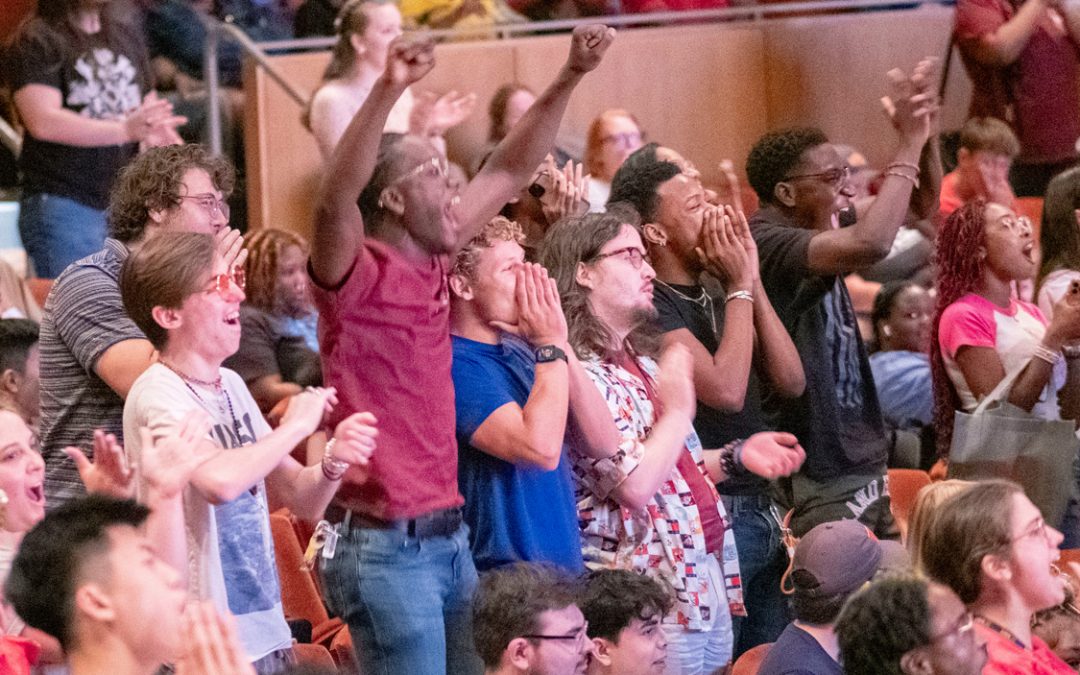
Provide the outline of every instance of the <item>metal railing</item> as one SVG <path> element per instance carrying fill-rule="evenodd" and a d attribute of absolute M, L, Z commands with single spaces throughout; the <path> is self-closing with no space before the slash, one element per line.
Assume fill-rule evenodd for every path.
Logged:
<path fill-rule="evenodd" d="M 670 24 L 705 23 L 736 21 L 756 21 L 803 12 L 815 12 L 839 10 L 850 11 L 931 6 L 951 6 L 956 0 L 802 0 L 800 1 L 736 6 L 716 9 L 640 14 L 629 14 L 561 20 L 513 23 L 479 27 L 432 30 L 425 31 L 436 39 L 503 39 L 538 34 L 568 31 L 580 25 L 600 22 L 613 27 L 660 26 Z M 305 90 L 290 83 L 267 58 L 267 52 L 319 50 L 331 48 L 337 40 L 333 37 L 323 37 L 261 42 L 255 43 L 236 25 L 208 17 L 204 21 L 207 31 L 207 39 L 204 51 L 204 75 L 208 93 L 208 121 L 209 141 L 212 151 L 220 154 L 222 146 L 220 88 L 218 73 L 218 49 L 221 39 L 232 39 L 302 108 L 308 105 L 309 95 Z"/>

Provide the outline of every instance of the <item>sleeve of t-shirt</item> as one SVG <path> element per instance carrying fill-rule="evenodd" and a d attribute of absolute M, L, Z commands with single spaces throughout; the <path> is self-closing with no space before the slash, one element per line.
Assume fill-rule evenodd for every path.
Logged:
<path fill-rule="evenodd" d="M 492 368 L 490 362 L 485 359 L 463 358 L 460 351 L 455 353 L 452 365 L 456 414 L 456 423 L 457 433 L 463 438 L 469 439 L 494 411 L 508 403 L 515 402 L 503 373 L 496 368 Z"/>
<path fill-rule="evenodd" d="M 62 89 L 63 46 L 59 43 L 55 33 L 39 20 L 34 20 L 25 28 L 12 45 L 5 60 L 8 79 L 11 91 L 15 92 L 29 84 L 40 84 Z"/>
<path fill-rule="evenodd" d="M 276 350 L 276 339 L 269 319 L 264 312 L 248 308 L 241 311 L 241 321 L 242 329 L 239 350 L 225 362 L 226 367 L 236 371 L 248 385 L 265 376 L 280 374 Z"/>
<path fill-rule="evenodd" d="M 996 348 L 996 328 L 991 310 L 961 299 L 950 305 L 942 314 L 939 326 L 939 346 L 943 353 L 954 360 L 960 347 L 967 346 Z"/>
<path fill-rule="evenodd" d="M 956 4 L 955 23 L 955 33 L 958 40 L 972 40 L 995 31 L 1007 21 L 1008 16 L 999 0 L 958 0 Z"/>
<path fill-rule="evenodd" d="M 664 289 L 660 288 L 655 288 L 654 299 L 654 306 L 658 314 L 658 322 L 662 331 L 667 332 L 688 327 L 675 301 L 670 297 L 670 293 Z"/>
<path fill-rule="evenodd" d="M 136 465 L 140 464 L 142 450 L 141 438 L 137 432 L 140 427 L 146 427 L 155 440 L 159 439 L 167 433 L 190 411 L 199 407 L 186 390 L 182 382 L 165 374 L 159 370 L 161 366 L 153 366 L 137 379 L 130 392 L 124 408 L 125 434 L 125 450 L 130 462 Z"/>
<path fill-rule="evenodd" d="M 118 285 L 100 269 L 92 267 L 74 268 L 61 282 L 61 286 L 53 291 L 51 298 L 51 311 L 54 317 L 56 330 L 60 338 L 83 368 L 89 373 L 93 371 L 99 358 L 112 346 L 122 341 L 132 339 L 146 339 L 144 334 L 125 313 Z"/>
<path fill-rule="evenodd" d="M 802 278 L 810 275 L 808 256 L 809 244 L 816 232 L 810 230 L 767 223 L 759 223 L 754 226 L 752 233 L 758 247 L 760 266 L 763 276 L 768 277 L 767 285 L 792 284 Z"/>

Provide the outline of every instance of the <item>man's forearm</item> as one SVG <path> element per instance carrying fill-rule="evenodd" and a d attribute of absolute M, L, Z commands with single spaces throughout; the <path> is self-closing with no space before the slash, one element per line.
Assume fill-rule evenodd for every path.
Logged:
<path fill-rule="evenodd" d="M 925 220 L 934 218 L 938 211 L 943 173 L 938 137 L 933 134 L 924 146 L 920 156 L 919 166 L 920 170 L 920 183 L 911 200 L 911 209 L 917 220 Z"/>

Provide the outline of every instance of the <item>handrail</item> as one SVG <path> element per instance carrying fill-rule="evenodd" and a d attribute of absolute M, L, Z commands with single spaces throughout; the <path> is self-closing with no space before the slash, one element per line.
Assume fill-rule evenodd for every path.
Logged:
<path fill-rule="evenodd" d="M 0 117 L 0 143 L 9 149 L 16 158 L 20 155 L 23 141 L 22 136 L 4 119 Z"/>
<path fill-rule="evenodd" d="M 495 36 L 503 39 L 522 35 L 571 30 L 580 25 L 601 22 L 614 27 L 739 20 L 760 21 L 774 16 L 800 12 L 830 10 L 855 10 L 952 5 L 956 0 L 798 0 L 791 2 L 745 5 L 714 9 L 638 14 L 629 14 L 560 20 L 504 24 L 482 27 L 456 28 L 425 31 L 435 39 L 488 38 Z M 213 153 L 220 154 L 222 149 L 221 130 L 221 105 L 219 97 L 218 49 L 222 36 L 233 40 L 301 107 L 307 107 L 309 94 L 288 81 L 267 58 L 267 52 L 325 49 L 334 46 L 336 38 L 326 37 L 254 42 L 237 26 L 204 15 L 203 21 L 207 31 L 207 38 L 204 50 L 204 75 L 208 91 L 208 121 L 209 143 Z"/>

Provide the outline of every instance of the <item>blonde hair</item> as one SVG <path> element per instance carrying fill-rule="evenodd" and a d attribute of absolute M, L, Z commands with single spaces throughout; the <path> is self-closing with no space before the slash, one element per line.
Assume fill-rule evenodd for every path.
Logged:
<path fill-rule="evenodd" d="M 481 251 L 488 248 L 501 241 L 508 241 L 523 244 L 525 237 L 521 227 L 517 223 L 502 216 L 496 216 L 483 227 L 480 232 L 469 241 L 458 253 L 451 271 L 451 275 L 460 275 L 469 279 L 473 279 Z"/>
<path fill-rule="evenodd" d="M 934 517 L 940 510 L 941 505 L 951 498 L 965 491 L 976 483 L 972 481 L 953 479 L 929 484 L 920 491 L 915 500 L 909 520 L 906 545 L 915 570 L 924 573 L 922 557 L 927 535 Z"/>

